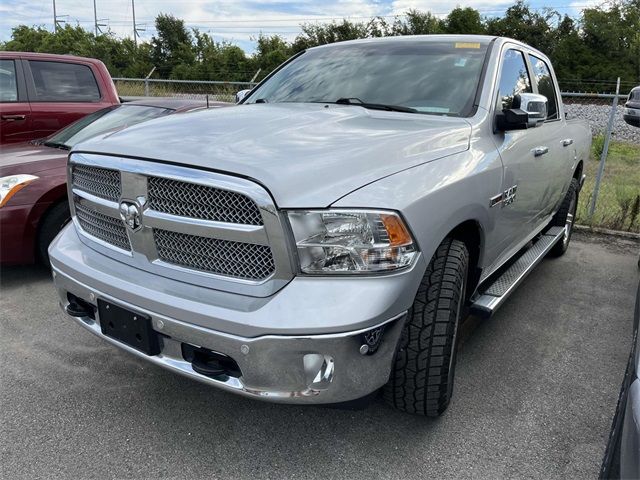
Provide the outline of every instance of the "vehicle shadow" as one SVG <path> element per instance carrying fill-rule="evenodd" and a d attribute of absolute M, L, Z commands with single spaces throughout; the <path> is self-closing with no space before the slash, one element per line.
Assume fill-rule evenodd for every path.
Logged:
<path fill-rule="evenodd" d="M 4 290 L 26 285 L 30 283 L 35 283 L 43 281 L 51 280 L 51 270 L 44 266 L 39 264 L 34 264 L 32 265 L 8 266 L 0 266 L 0 287 Z"/>

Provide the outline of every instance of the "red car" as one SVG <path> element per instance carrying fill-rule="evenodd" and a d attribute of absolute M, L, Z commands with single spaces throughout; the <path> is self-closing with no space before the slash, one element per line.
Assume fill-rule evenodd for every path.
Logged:
<path fill-rule="evenodd" d="M 60 230 L 70 219 L 66 186 L 66 166 L 68 151 L 75 144 L 94 136 L 165 115 L 206 108 L 206 102 L 186 99 L 149 98 L 144 100 L 108 107 L 87 116 L 49 137 L 41 140 L 3 147 L 0 157 L 0 264 L 18 264 L 31 263 L 38 259 L 48 264 L 47 247 Z M 231 105 L 224 103 L 215 103 L 208 106 L 215 108 Z"/>
<path fill-rule="evenodd" d="M 99 60 L 75 56 L 16 52 L 0 52 L 0 145 L 31 140 L 48 136 L 84 116 L 106 107 L 120 103 L 115 87 L 106 66 Z"/>

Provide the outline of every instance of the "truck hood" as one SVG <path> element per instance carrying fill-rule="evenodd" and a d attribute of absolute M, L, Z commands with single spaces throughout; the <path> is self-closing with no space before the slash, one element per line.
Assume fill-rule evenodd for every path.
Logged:
<path fill-rule="evenodd" d="M 288 103 L 244 105 L 225 109 L 208 110 L 161 118 L 92 139 L 76 146 L 73 151 L 157 160 L 237 175 L 257 181 L 270 191 L 278 206 L 303 208 L 327 206 L 354 190 L 379 179 L 405 169 L 468 149 L 471 127 L 464 119 L 427 115 L 370 110 L 357 106 Z"/>

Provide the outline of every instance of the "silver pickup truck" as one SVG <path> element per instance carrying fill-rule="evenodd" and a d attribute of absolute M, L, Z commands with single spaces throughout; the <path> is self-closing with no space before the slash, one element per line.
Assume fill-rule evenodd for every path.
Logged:
<path fill-rule="evenodd" d="M 586 123 L 566 120 L 552 67 L 546 55 L 514 40 L 483 36 L 416 36 L 353 41 L 312 48 L 290 59 L 247 94 L 237 107 L 158 119 L 76 145 L 68 160 L 68 190 L 73 220 L 50 245 L 50 258 L 62 308 L 83 327 L 124 350 L 170 370 L 234 393 L 267 400 L 306 404 L 349 402 L 382 390 L 386 400 L 400 410 L 435 417 L 446 409 L 452 395 L 459 326 L 469 312 L 489 317 L 542 258 L 563 255 L 568 246 L 591 139 Z"/>

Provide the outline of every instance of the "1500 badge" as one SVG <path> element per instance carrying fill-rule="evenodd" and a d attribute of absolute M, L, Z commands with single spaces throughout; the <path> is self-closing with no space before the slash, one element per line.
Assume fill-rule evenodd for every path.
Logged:
<path fill-rule="evenodd" d="M 517 184 L 506 190 L 502 193 L 495 196 L 490 199 L 490 207 L 493 207 L 501 203 L 503 207 L 507 206 L 514 202 L 516 197 L 517 189 Z"/>

